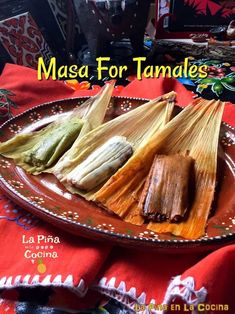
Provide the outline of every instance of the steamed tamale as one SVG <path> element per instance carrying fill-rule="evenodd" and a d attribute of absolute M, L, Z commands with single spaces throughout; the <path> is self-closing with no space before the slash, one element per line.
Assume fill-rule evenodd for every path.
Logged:
<path fill-rule="evenodd" d="M 99 126 L 103 121 L 108 104 L 109 104 L 114 86 L 113 82 L 106 85 L 96 96 L 92 97 L 86 101 L 79 107 L 75 109 L 71 112 L 60 115 L 53 120 L 50 124 L 38 131 L 22 133 L 18 134 L 14 137 L 6 142 L 0 144 L 0 153 L 6 157 L 14 159 L 16 163 L 27 171 L 35 175 L 40 173 L 43 171 L 50 171 L 50 169 L 63 154 L 72 146 L 76 139 L 80 138 L 90 131 Z"/>
<path fill-rule="evenodd" d="M 193 173 L 193 159 L 189 156 L 184 156 L 179 154 L 169 155 L 170 156 L 162 155 L 156 155 L 143 189 L 139 203 L 139 207 L 143 216 L 149 220 L 157 221 L 160 222 L 165 220 L 169 220 L 172 222 L 178 222 L 183 219 L 189 206 L 190 177 Z"/>
<path fill-rule="evenodd" d="M 125 221 L 137 224 L 143 224 L 144 220 L 140 214 L 138 205 L 144 184 L 156 154 L 172 155 L 177 153 L 184 154 L 187 152 L 195 161 L 195 195 L 187 219 L 177 224 L 176 223 L 162 222 L 161 223 L 153 222 L 149 223 L 148 228 L 154 231 L 162 233 L 169 232 L 175 235 L 191 239 L 196 239 L 203 236 L 214 195 L 216 178 L 217 156 L 218 142 L 224 103 L 213 100 L 209 101 L 201 99 L 197 99 L 173 119 L 161 130 L 157 132 L 140 147 L 129 161 L 114 175 L 105 184 L 95 195 L 93 199 L 104 207 L 122 217 Z"/>
<path fill-rule="evenodd" d="M 83 125 L 82 119 L 72 118 L 68 124 L 66 123 L 63 125 L 57 127 L 52 130 L 45 133 L 42 137 L 39 142 L 34 145 L 33 148 L 23 153 L 24 157 L 24 162 L 35 167 L 36 167 L 37 171 L 42 171 L 50 166 L 68 149 L 69 149 L 77 137 Z"/>
<path fill-rule="evenodd" d="M 83 196 L 87 199 L 91 199 L 96 191 L 101 187 L 99 186 L 95 187 L 88 192 L 71 184 L 70 175 L 74 170 L 78 166 L 90 157 L 92 153 L 113 137 L 118 136 L 125 137 L 128 142 L 130 143 L 134 151 L 143 144 L 143 142 L 168 122 L 171 116 L 174 106 L 175 93 L 172 92 L 147 103 L 104 124 L 87 134 L 73 145 L 73 146 L 61 159 L 54 168 L 54 174 L 65 186 L 70 192 L 79 194 Z"/>
<path fill-rule="evenodd" d="M 67 177 L 67 182 L 72 185 L 74 185 L 78 188 L 82 190 L 89 191 L 95 188 L 110 177 L 125 163 L 128 158 L 132 155 L 133 151 L 131 144 L 127 142 L 125 138 L 120 136 L 114 136 L 96 150 L 86 159 L 69 173 Z"/>

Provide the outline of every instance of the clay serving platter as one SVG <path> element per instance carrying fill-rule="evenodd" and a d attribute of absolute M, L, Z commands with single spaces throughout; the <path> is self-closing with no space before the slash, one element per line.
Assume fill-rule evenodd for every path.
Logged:
<path fill-rule="evenodd" d="M 152 249 L 166 249 L 171 251 L 192 249 L 203 250 L 211 249 L 235 241 L 235 129 L 222 122 L 221 128 L 218 170 L 218 181 L 212 213 L 209 219 L 206 234 L 198 240 L 189 240 L 173 236 L 169 234 L 159 234 L 147 230 L 145 225 L 137 226 L 122 221 L 119 217 L 109 214 L 91 202 L 88 202 L 79 196 L 70 194 L 52 174 L 42 174 L 38 176 L 34 176 L 27 173 L 19 167 L 10 159 L 0 156 L 0 187 L 9 198 L 19 205 L 48 222 L 73 234 L 99 240 L 109 241 L 130 247 Z M 84 102 L 88 98 L 79 98 L 62 100 L 41 105 L 33 108 L 7 121 L 0 129 L 0 141 L 6 141 L 18 133 L 39 129 L 54 120 L 57 116 L 70 111 Z M 108 120 L 125 113 L 144 103 L 145 99 L 114 97 L 108 107 L 106 119 Z"/>

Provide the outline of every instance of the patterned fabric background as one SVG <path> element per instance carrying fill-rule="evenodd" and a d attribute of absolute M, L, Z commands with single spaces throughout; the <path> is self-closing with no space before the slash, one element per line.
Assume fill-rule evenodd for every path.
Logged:
<path fill-rule="evenodd" d="M 1 21 L 0 22 L 0 40 L 4 47 L 11 57 L 14 63 L 31 67 L 37 68 L 37 60 L 39 56 L 43 57 L 46 63 L 48 63 L 52 54 L 50 49 L 38 27 L 29 12 Z"/>

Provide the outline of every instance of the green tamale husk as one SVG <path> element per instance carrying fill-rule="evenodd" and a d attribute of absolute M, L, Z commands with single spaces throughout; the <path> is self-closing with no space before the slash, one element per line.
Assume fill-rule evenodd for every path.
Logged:
<path fill-rule="evenodd" d="M 49 167 L 60 158 L 67 149 L 69 149 L 77 137 L 83 125 L 83 120 L 74 118 L 70 120 L 70 122 L 60 126 L 59 127 L 47 132 L 33 148 L 28 151 L 23 153 L 25 157 L 24 161 L 31 165 L 35 167 L 37 171 L 42 171 Z"/>
<path fill-rule="evenodd" d="M 15 163 L 28 172 L 35 175 L 39 174 L 42 172 L 50 172 L 54 165 L 65 152 L 80 138 L 90 131 L 102 124 L 112 93 L 114 86 L 114 82 L 111 82 L 104 87 L 97 95 L 90 98 L 79 107 L 68 113 L 63 114 L 54 119 L 54 121 L 45 127 L 38 131 L 25 132 L 18 134 L 11 139 L 3 143 L 0 143 L 0 154 L 8 158 L 14 159 Z"/>
<path fill-rule="evenodd" d="M 15 163 L 20 166 L 28 172 L 36 175 L 40 173 L 44 170 L 49 167 L 70 147 L 77 137 L 83 126 L 83 120 L 76 118 L 72 118 L 69 123 L 63 123 L 53 122 L 46 127 L 38 131 L 17 135 L 8 141 L 0 144 L 0 153 L 5 157 L 14 159 Z"/>

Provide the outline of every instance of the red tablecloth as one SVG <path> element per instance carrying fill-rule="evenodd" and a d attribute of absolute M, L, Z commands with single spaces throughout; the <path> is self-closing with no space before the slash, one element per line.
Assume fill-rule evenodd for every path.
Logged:
<path fill-rule="evenodd" d="M 106 244 L 75 237 L 58 230 L 21 209 L 0 193 L 0 239 L 1 247 L 0 270 L 0 288 L 8 289 L 16 287 L 53 286 L 56 292 L 51 299 L 49 305 L 65 308 L 76 309 L 93 305 L 91 300 L 96 300 L 94 290 L 117 299 L 124 303 L 131 309 L 138 309 L 135 304 L 167 304 L 170 310 L 170 303 L 181 304 L 181 311 L 174 311 L 181 314 L 188 308 L 183 308 L 183 303 L 196 308 L 199 303 L 206 303 L 210 313 L 222 313 L 221 307 L 218 311 L 219 304 L 230 307 L 227 313 L 235 313 L 234 299 L 235 295 L 235 274 L 234 270 L 235 256 L 235 245 L 227 246 L 212 253 L 196 253 L 185 254 L 181 253 L 175 254 L 156 252 L 143 252 L 129 249 L 114 247 L 109 243 Z M 13 99 L 18 108 L 12 110 L 15 115 L 37 104 L 63 98 L 95 94 L 95 90 L 74 90 L 59 81 L 37 81 L 35 70 L 13 65 L 7 65 L 0 78 L 0 87 L 12 91 L 15 95 Z M 178 103 L 184 106 L 190 102 L 193 95 L 174 79 L 145 79 L 141 81 L 135 80 L 122 90 L 117 89 L 115 93 L 121 95 L 149 98 L 153 98 L 174 89 L 178 94 Z M 43 258 L 43 262 L 39 259 L 25 257 L 25 250 L 36 246 L 28 241 L 39 236 L 52 236 L 58 240 L 53 243 L 38 245 L 44 248 L 51 245 L 57 253 L 58 258 L 48 260 Z M 231 124 L 235 125 L 235 107 L 231 104 L 227 104 L 223 119 Z M 151 310 L 147 307 L 139 307 L 139 313 L 162 313 L 160 309 Z M 5 291 L 3 296 L 9 297 L 10 293 Z"/>

